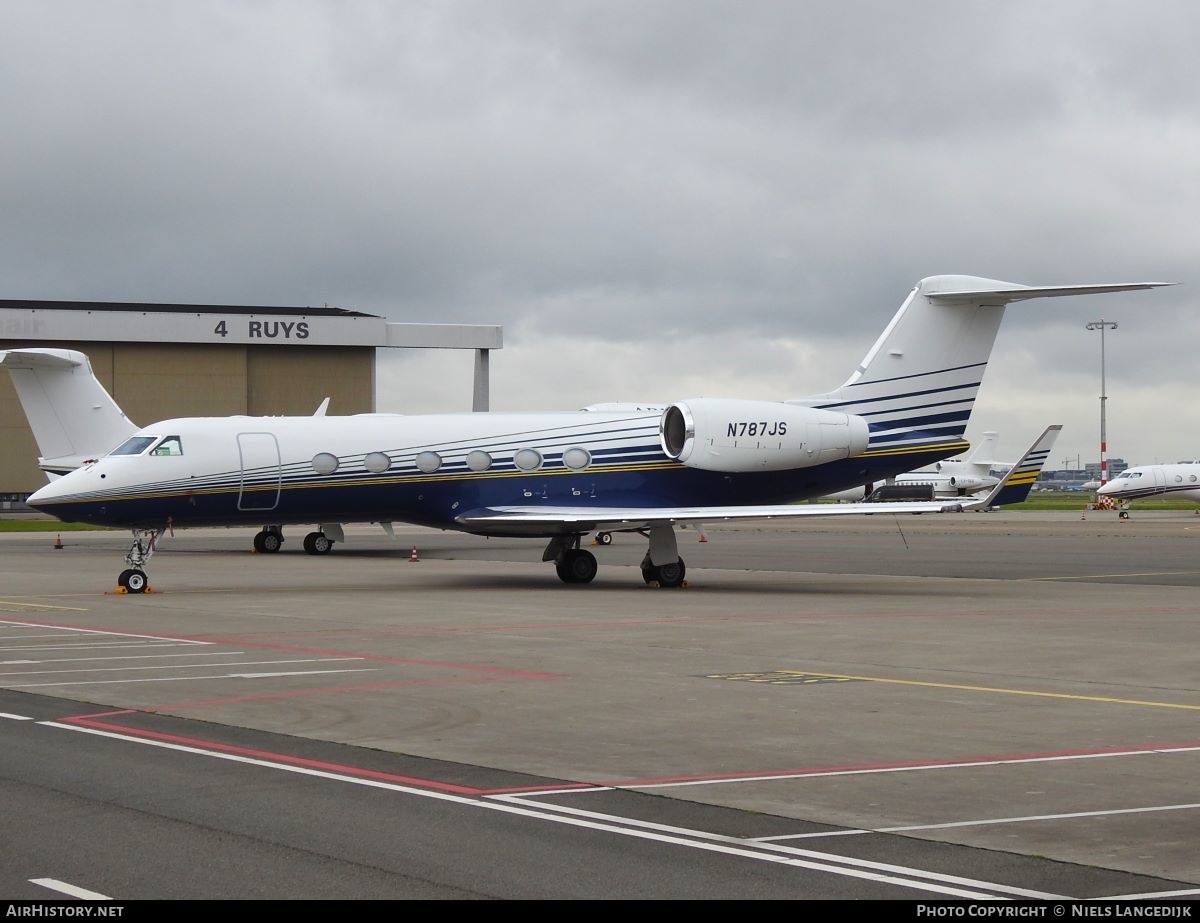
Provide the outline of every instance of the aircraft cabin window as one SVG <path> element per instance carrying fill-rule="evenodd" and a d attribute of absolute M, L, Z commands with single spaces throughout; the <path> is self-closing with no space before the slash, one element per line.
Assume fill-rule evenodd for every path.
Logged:
<path fill-rule="evenodd" d="M 155 442 L 158 437 L 148 436 L 136 436 L 131 438 L 108 454 L 115 456 L 120 455 L 130 456 L 133 455 L 138 455 Z"/>
<path fill-rule="evenodd" d="M 573 447 L 566 450 L 563 455 L 563 462 L 566 467 L 573 470 L 581 470 L 586 468 L 590 465 L 591 459 L 591 455 L 587 450 L 580 447 Z"/>
<path fill-rule="evenodd" d="M 415 459 L 416 466 L 424 473 L 433 473 L 439 470 L 442 464 L 441 456 L 438 453 L 430 451 L 426 451 L 418 454 Z"/>
<path fill-rule="evenodd" d="M 369 471 L 376 473 L 384 473 L 391 467 L 391 459 L 386 453 L 380 452 L 373 452 L 366 455 L 364 459 L 364 467 Z"/>
<path fill-rule="evenodd" d="M 1183 479 L 1182 475 L 1175 475 L 1174 480 L 1178 483 L 1183 481 Z"/>
<path fill-rule="evenodd" d="M 154 456 L 179 456 L 183 455 L 180 437 L 176 436 L 171 436 L 165 438 L 154 448 L 150 454 Z"/>
<path fill-rule="evenodd" d="M 1192 482 L 1196 482 L 1197 480 L 1197 476 L 1193 474 L 1194 475 L 1189 475 L 1189 481 Z"/>
<path fill-rule="evenodd" d="M 488 453 L 480 450 L 474 450 L 467 454 L 466 459 L 466 464 L 469 470 L 476 472 L 480 472 L 488 470 L 492 463 L 492 458 Z"/>
<path fill-rule="evenodd" d="M 327 475 L 334 473 L 337 469 L 339 464 L 338 458 L 334 454 L 322 452 L 314 456 L 311 462 L 313 468 L 318 474 Z"/>
<path fill-rule="evenodd" d="M 514 456 L 514 463 L 519 469 L 527 471 L 533 471 L 538 469 L 542 463 L 542 456 L 538 451 L 530 448 L 524 448 L 517 451 Z"/>

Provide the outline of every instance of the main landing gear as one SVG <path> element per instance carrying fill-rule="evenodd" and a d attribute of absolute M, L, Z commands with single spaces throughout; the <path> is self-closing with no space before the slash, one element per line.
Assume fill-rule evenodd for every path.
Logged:
<path fill-rule="evenodd" d="M 653 565 L 648 551 L 641 564 L 641 570 L 644 581 L 649 585 L 655 585 L 665 588 L 673 588 L 683 586 L 686 570 L 684 561 L 680 558 L 674 562 L 662 565 Z"/>
<path fill-rule="evenodd" d="M 665 588 L 682 587 L 685 583 L 685 563 L 679 556 L 673 527 L 669 525 L 655 525 L 646 530 L 638 530 L 649 538 L 649 547 L 641 565 L 643 579 L 647 585 Z M 543 561 L 554 561 L 557 574 L 564 583 L 583 584 L 592 582 L 597 572 L 597 560 L 592 553 L 580 547 L 581 534 L 553 537 L 543 553 Z M 597 539 L 602 545 L 611 542 L 611 533 L 597 534 Z M 608 536 L 608 542 L 604 541 L 602 536 Z"/>
<path fill-rule="evenodd" d="M 140 594 L 151 591 L 145 570 L 145 566 L 154 553 L 157 540 L 163 529 L 133 529 L 134 541 L 125 559 L 129 567 L 122 571 L 118 577 L 118 592 L 130 594 Z"/>
<path fill-rule="evenodd" d="M 303 548 L 306 553 L 316 555 L 321 555 L 328 554 L 332 549 L 335 542 L 322 532 L 313 532 L 306 535 L 303 541 Z"/>
<path fill-rule="evenodd" d="M 278 553 L 284 541 L 281 526 L 266 526 L 253 537 L 253 549 L 259 553 Z"/>
<path fill-rule="evenodd" d="M 329 553 L 336 542 L 344 541 L 344 533 L 340 524 L 321 524 L 317 530 L 306 535 L 303 541 L 303 548 L 306 553 L 313 555 L 324 555 Z M 254 550 L 259 553 L 277 553 L 285 540 L 280 526 L 265 526 L 254 536 L 253 543 Z"/>

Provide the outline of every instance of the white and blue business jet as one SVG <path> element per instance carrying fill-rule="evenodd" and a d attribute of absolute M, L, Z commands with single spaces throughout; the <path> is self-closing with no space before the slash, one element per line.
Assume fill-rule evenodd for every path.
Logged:
<path fill-rule="evenodd" d="M 1017 300 L 1149 289 L 1172 282 L 1033 287 L 968 276 L 940 275 L 920 280 L 845 384 L 828 393 L 780 401 L 694 398 L 663 405 L 602 405 L 572 412 L 195 418 L 166 420 L 140 429 L 111 451 L 57 478 L 28 498 L 30 505 L 62 520 L 133 529 L 134 540 L 118 582 L 129 593 L 146 591 L 145 565 L 163 529 L 272 523 L 254 538 L 259 550 L 277 549 L 282 524 L 320 523 L 304 540 L 309 553 L 325 553 L 341 536 L 344 522 L 407 523 L 486 535 L 548 539 L 543 556 L 566 584 L 589 584 L 597 572 L 596 558 L 580 544 L 592 532 L 636 532 L 649 538 L 641 573 L 648 584 L 682 586 L 686 569 L 675 540 L 677 524 L 879 513 L 879 503 L 796 505 L 801 501 L 906 472 L 966 451 L 965 432 L 1006 305 Z M 886 504 L 889 512 L 938 512 L 987 507 L 1005 490 L 1028 490 L 1019 465 L 986 498 Z"/>

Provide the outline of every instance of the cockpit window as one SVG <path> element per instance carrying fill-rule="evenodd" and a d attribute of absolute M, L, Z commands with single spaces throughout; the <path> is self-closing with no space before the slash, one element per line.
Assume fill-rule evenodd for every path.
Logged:
<path fill-rule="evenodd" d="M 138 455 L 156 441 L 157 437 L 149 436 L 134 436 L 108 454 L 115 456 L 123 456 Z"/>
<path fill-rule="evenodd" d="M 156 456 L 179 456 L 183 455 L 180 437 L 176 436 L 167 436 L 152 451 L 150 454 Z"/>

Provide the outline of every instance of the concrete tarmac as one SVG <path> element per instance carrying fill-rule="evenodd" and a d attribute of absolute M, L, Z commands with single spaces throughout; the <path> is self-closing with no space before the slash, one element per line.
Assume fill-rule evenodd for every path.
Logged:
<path fill-rule="evenodd" d="M 298 527 L 275 556 L 249 552 L 252 530 L 195 530 L 164 537 L 148 569 L 154 593 L 133 597 L 112 592 L 128 541 L 122 532 L 61 533 L 0 534 L 0 688 L 63 699 L 63 714 L 144 736 L 170 716 L 207 721 L 217 742 L 224 727 L 346 746 L 433 761 L 432 787 L 469 775 L 477 791 L 527 790 L 525 796 L 566 810 L 603 812 L 612 792 L 649 794 L 694 808 L 726 808 L 763 816 L 762 833 L 738 831 L 761 846 L 831 852 L 865 861 L 898 861 L 907 843 L 972 848 L 972 872 L 1018 889 L 1030 871 L 1001 873 L 1013 863 L 1051 862 L 1055 872 L 1038 889 L 1082 897 L 1200 890 L 1200 660 L 1200 515 L 1134 511 L 1129 521 L 1101 512 L 871 516 L 681 531 L 688 585 L 674 591 L 645 586 L 638 568 L 646 540 L 618 533 L 611 546 L 593 547 L 601 570 L 591 586 L 564 586 L 540 559 L 542 544 L 399 527 L 395 543 L 375 527 L 347 527 L 348 541 L 323 558 L 302 553 Z"/>

